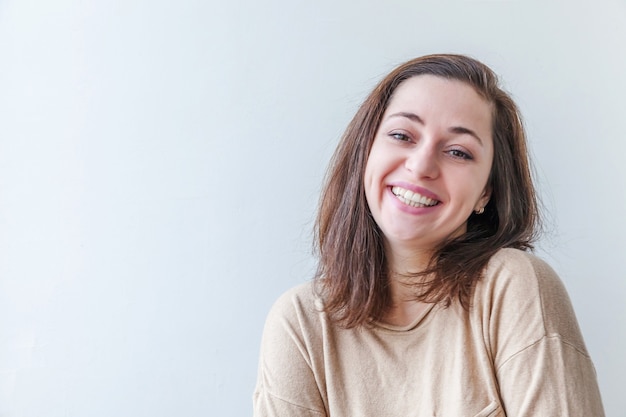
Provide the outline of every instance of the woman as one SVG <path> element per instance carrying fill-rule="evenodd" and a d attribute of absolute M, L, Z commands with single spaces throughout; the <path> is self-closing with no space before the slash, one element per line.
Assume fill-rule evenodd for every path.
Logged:
<path fill-rule="evenodd" d="M 316 225 L 319 266 L 314 282 L 297 287 L 281 297 L 270 311 L 264 332 L 254 406 L 255 416 L 551 416 L 603 416 L 603 411 L 595 373 L 565 289 L 551 268 L 529 253 L 538 223 L 537 203 L 530 172 L 524 131 L 516 104 L 499 88 L 496 75 L 484 64 L 460 55 L 431 55 L 409 61 L 391 72 L 366 99 L 347 129 L 331 162 Z"/>

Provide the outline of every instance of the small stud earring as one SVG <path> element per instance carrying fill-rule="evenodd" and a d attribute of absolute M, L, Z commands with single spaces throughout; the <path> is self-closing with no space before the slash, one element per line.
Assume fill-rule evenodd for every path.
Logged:
<path fill-rule="evenodd" d="M 484 213 L 484 207 L 479 208 L 481 209 L 475 210 L 475 212 L 478 216 L 479 215 Z"/>

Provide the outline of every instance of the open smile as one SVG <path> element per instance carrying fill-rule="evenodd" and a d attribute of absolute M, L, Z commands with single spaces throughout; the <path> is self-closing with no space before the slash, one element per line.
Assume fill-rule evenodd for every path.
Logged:
<path fill-rule="evenodd" d="M 427 207 L 431 207 L 439 204 L 439 201 L 422 195 L 418 193 L 397 186 L 393 186 L 391 189 L 392 193 L 403 203 L 412 207 L 420 208 Z"/>

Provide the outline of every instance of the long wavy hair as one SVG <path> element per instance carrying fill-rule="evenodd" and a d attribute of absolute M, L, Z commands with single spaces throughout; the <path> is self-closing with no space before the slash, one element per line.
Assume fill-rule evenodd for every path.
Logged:
<path fill-rule="evenodd" d="M 315 247 L 319 260 L 315 278 L 316 289 L 324 299 L 324 309 L 335 322 L 349 329 L 381 318 L 390 306 L 389 272 L 385 254 L 382 232 L 374 221 L 366 201 L 363 180 L 367 159 L 383 115 L 396 88 L 409 78 L 421 75 L 430 75 L 463 82 L 473 87 L 477 93 L 493 105 L 492 132 L 494 144 L 494 156 L 489 181 L 492 192 L 483 214 L 469 216 L 466 234 L 442 244 L 434 254 L 427 269 L 415 274 L 415 278 L 424 277 L 429 279 L 414 280 L 415 299 L 431 303 L 442 303 L 447 307 L 456 299 L 465 309 L 469 309 L 472 291 L 492 255 L 502 248 L 532 249 L 539 222 L 539 214 L 536 194 L 532 179 L 524 128 L 518 108 L 510 96 L 500 88 L 497 76 L 491 69 L 479 61 L 463 55 L 441 54 L 420 57 L 402 64 L 385 77 L 367 97 L 346 129 L 331 160 L 321 197 L 315 227 Z"/>

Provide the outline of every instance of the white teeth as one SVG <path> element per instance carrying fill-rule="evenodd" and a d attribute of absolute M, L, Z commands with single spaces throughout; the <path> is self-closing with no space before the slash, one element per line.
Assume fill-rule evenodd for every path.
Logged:
<path fill-rule="evenodd" d="M 395 186 L 392 189 L 393 194 L 397 196 L 399 200 L 408 205 L 415 207 L 425 207 L 437 205 L 438 201 L 402 188 Z"/>

